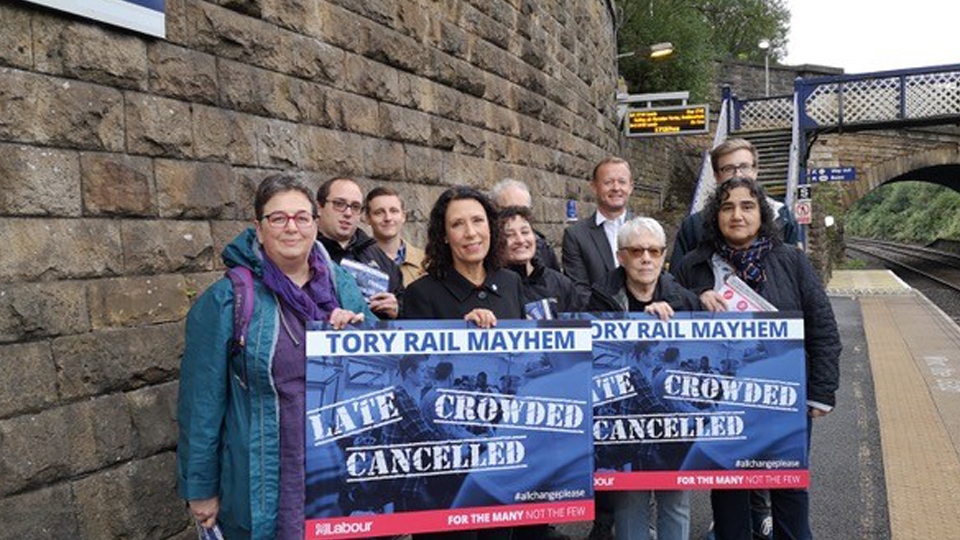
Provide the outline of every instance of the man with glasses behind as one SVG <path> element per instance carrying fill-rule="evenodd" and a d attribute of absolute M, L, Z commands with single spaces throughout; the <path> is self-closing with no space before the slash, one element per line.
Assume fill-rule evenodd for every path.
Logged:
<path fill-rule="evenodd" d="M 711 151 L 710 156 L 714 176 L 718 185 L 734 177 L 744 177 L 756 180 L 759 174 L 758 153 L 754 145 L 745 139 L 733 138 L 725 141 Z M 703 235 L 703 222 L 702 211 L 686 216 L 678 230 L 670 257 L 669 269 L 675 269 L 684 255 L 698 247 Z M 782 233 L 784 243 L 795 246 L 798 242 L 799 227 L 792 214 L 786 206 L 776 201 L 769 201 L 777 212 L 776 222 Z"/>
<path fill-rule="evenodd" d="M 326 181 L 317 190 L 317 201 L 319 206 L 318 231 L 318 239 L 328 251 L 334 261 L 341 265 L 344 259 L 355 261 L 384 273 L 389 279 L 386 291 L 365 295 L 370 309 L 380 318 L 396 319 L 399 309 L 399 297 L 403 291 L 401 269 L 377 246 L 376 241 L 357 227 L 363 211 L 363 195 L 359 186 L 354 180 L 343 177 L 337 177 Z"/>

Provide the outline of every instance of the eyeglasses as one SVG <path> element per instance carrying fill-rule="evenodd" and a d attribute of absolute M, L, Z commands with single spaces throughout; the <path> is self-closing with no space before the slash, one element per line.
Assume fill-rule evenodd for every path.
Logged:
<path fill-rule="evenodd" d="M 302 228 L 310 226 L 314 221 L 316 216 L 304 211 L 300 211 L 294 214 L 288 214 L 282 211 L 275 211 L 261 218 L 266 221 L 269 226 L 274 229 L 282 229 L 286 228 L 287 224 L 292 220 L 298 228 Z"/>
<path fill-rule="evenodd" d="M 645 253 L 649 253 L 652 258 L 658 258 L 665 253 L 665 247 L 621 247 L 619 250 L 627 252 L 630 257 L 637 258 L 641 257 Z"/>
<path fill-rule="evenodd" d="M 731 164 L 729 165 L 725 165 L 719 168 L 719 172 L 725 175 L 735 175 L 738 173 L 747 173 L 751 172 L 755 170 L 755 163 L 741 163 L 736 165 Z"/>
<path fill-rule="evenodd" d="M 334 199 L 327 201 L 323 204 L 329 203 L 332 205 L 334 210 L 341 213 L 347 211 L 345 210 L 349 208 L 354 214 L 359 214 L 363 209 L 363 205 L 357 202 L 351 203 L 341 199 Z"/>

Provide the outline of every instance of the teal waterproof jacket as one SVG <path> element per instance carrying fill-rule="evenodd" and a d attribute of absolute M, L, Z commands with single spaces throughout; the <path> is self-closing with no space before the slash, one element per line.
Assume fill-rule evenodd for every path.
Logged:
<path fill-rule="evenodd" d="M 179 425 L 178 457 L 178 488 L 180 496 L 189 501 L 219 496 L 220 505 L 218 520 L 226 538 L 233 540 L 243 539 L 266 540 L 275 536 L 279 488 L 279 418 L 277 393 L 272 376 L 272 364 L 280 323 L 276 297 L 261 282 L 263 271 L 260 247 L 253 229 L 249 228 L 223 250 L 223 261 L 229 267 L 240 265 L 250 268 L 255 278 L 254 309 L 243 354 L 231 355 L 228 350 L 233 334 L 233 288 L 229 279 L 223 278 L 209 287 L 196 302 L 187 316 L 184 354 L 181 366 L 177 420 Z M 331 260 L 319 241 L 317 245 L 331 270 L 338 300 L 343 309 L 364 313 L 367 320 L 374 320 L 352 276 Z"/>

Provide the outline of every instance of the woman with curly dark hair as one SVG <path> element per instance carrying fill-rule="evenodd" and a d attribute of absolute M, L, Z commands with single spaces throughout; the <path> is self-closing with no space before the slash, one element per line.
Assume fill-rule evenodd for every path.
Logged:
<path fill-rule="evenodd" d="M 497 213 L 491 201 L 481 192 L 470 187 L 458 186 L 446 190 L 436 202 L 430 214 L 424 264 L 426 275 L 412 283 L 405 292 L 402 318 L 411 319 L 466 319 L 483 328 L 495 326 L 497 319 L 522 319 L 521 282 L 517 274 L 500 268 L 499 248 L 500 234 L 497 225 Z"/>
<path fill-rule="evenodd" d="M 739 279 L 771 305 L 774 310 L 802 312 L 804 324 L 804 348 L 806 352 L 808 443 L 812 419 L 828 414 L 835 405 L 835 394 L 839 381 L 838 359 L 842 348 L 833 311 L 819 279 L 806 255 L 795 247 L 782 244 L 777 233 L 774 214 L 761 187 L 755 180 L 741 177 L 731 179 L 719 185 L 707 205 L 704 223 L 704 239 L 697 249 L 686 254 L 673 272 L 679 282 L 699 295 L 703 306 L 710 311 L 725 311 L 730 307 L 716 289 L 729 280 Z M 744 490 L 714 490 L 711 494 L 716 540 L 738 540 L 751 538 L 751 517 L 749 492 Z M 811 539 L 809 520 L 809 497 L 806 490 L 779 489 L 770 491 L 773 514 L 773 538 Z"/>

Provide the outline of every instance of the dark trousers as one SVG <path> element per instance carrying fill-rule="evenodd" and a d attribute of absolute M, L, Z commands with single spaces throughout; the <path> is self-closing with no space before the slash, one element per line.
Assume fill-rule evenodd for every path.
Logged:
<path fill-rule="evenodd" d="M 468 531 L 457 531 L 446 533 L 437 533 L 417 534 L 412 536 L 413 540 L 511 540 L 512 536 L 512 528 L 499 528 L 497 529 L 488 529 Z"/>
<path fill-rule="evenodd" d="M 540 540 L 545 537 L 548 531 L 548 525 L 529 525 L 531 526 L 514 527 L 512 535 L 512 540 Z"/>
<path fill-rule="evenodd" d="M 716 540 L 752 540 L 751 490 L 712 490 L 710 496 L 714 522 L 714 531 Z M 774 489 L 769 491 L 773 521 L 773 537 L 777 540 L 812 540 L 812 535 L 809 522 L 809 495 L 807 490 L 783 489 Z M 811 417 L 807 417 L 807 446 L 809 455 L 810 437 L 812 429 Z"/>
<path fill-rule="evenodd" d="M 716 540 L 749 540 L 753 539 L 750 497 L 750 490 L 713 490 L 711 496 Z M 773 537 L 778 540 L 810 540 L 812 536 L 809 524 L 809 496 L 806 490 L 777 489 L 770 491 L 771 504 L 773 517 Z"/>

